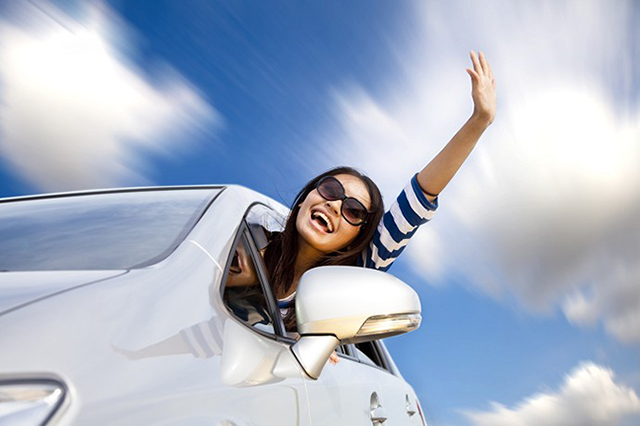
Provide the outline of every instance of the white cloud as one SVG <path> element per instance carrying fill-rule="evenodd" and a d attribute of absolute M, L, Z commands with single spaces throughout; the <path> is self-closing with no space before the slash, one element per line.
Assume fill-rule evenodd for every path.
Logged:
<path fill-rule="evenodd" d="M 567 375 L 558 392 L 550 391 L 536 394 L 523 400 L 511 408 L 495 402 L 491 403 L 491 410 L 483 412 L 477 411 L 465 411 L 465 416 L 475 425 L 488 425 L 495 426 L 506 425 L 589 426 L 631 424 L 626 422 L 640 417 L 640 401 L 635 391 L 614 381 L 615 375 L 612 370 L 590 362 L 584 362 Z"/>
<path fill-rule="evenodd" d="M 530 310 L 545 311 L 560 306 L 572 323 L 587 326 L 602 321 L 606 330 L 624 342 L 640 343 L 640 273 L 635 265 L 640 257 L 640 130 L 640 109 L 632 94 L 638 92 L 639 54 L 630 50 L 640 31 L 629 16 L 632 2 L 537 2 L 533 5 L 503 1 L 485 2 L 460 1 L 453 4 L 438 2 L 418 3 L 413 30 L 413 41 L 397 55 L 406 71 L 386 93 L 374 95 L 354 86 L 336 94 L 337 135 L 329 135 L 333 162 L 356 164 L 380 183 L 387 200 L 448 141 L 471 111 L 466 53 L 470 49 L 486 51 L 498 80 L 499 109 L 497 119 L 454 181 L 441 196 L 441 208 L 433 223 L 416 235 L 406 251 L 414 267 L 432 283 L 445 283 L 450 276 L 464 277 L 468 283 L 497 298 L 516 299 Z"/>
<path fill-rule="evenodd" d="M 640 278 L 640 265 L 630 261 L 625 263 L 611 264 L 607 276 L 600 277 L 599 284 L 580 289 L 565 297 L 562 308 L 568 320 L 578 325 L 591 326 L 599 316 L 604 316 L 605 329 L 621 341 L 627 343 L 640 342 L 640 295 L 637 289 Z"/>
<path fill-rule="evenodd" d="M 20 19 L 0 21 L 0 151 L 2 158 L 17 174 L 40 190 L 66 190 L 145 183 L 148 164 L 143 161 L 146 153 L 166 154 L 192 148 L 192 141 L 201 133 L 215 129 L 221 124 L 217 113 L 188 82 L 167 66 L 163 70 L 157 69 L 153 85 L 145 74 L 123 58 L 123 51 L 134 49 L 128 38 L 136 35 L 122 23 L 114 13 L 96 3 L 87 9 L 83 22 L 76 21 L 52 6 L 43 3 L 36 7 L 30 5 L 14 11 Z M 119 44 L 119 51 L 114 50 L 115 41 Z"/>

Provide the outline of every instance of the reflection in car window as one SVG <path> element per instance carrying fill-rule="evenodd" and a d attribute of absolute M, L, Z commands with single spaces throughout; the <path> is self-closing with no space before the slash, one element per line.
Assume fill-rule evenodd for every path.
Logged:
<path fill-rule="evenodd" d="M 246 216 L 246 220 L 249 225 L 258 225 L 263 228 L 267 232 L 283 232 L 286 221 L 286 218 L 289 213 L 287 209 L 282 206 L 276 206 L 278 207 L 283 207 L 278 211 L 268 206 L 261 204 L 256 204 L 251 207 Z"/>
<path fill-rule="evenodd" d="M 248 325 L 269 333 L 275 334 L 272 317 L 270 313 L 264 292 L 259 280 L 254 262 L 245 236 L 243 233 L 234 251 L 227 272 L 226 284 L 223 297 L 226 304 L 236 317 Z"/>
<path fill-rule="evenodd" d="M 182 240 L 206 207 L 220 189 L 185 189 L 171 190 L 135 191 L 32 199 L 0 203 L 0 270 L 11 271 L 59 270 L 89 270 L 128 269 L 157 262 L 168 255 Z"/>

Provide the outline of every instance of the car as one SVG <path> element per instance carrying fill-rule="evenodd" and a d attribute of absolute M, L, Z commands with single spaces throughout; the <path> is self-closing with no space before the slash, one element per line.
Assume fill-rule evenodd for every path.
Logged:
<path fill-rule="evenodd" d="M 426 425 L 420 404 L 412 387 L 405 381 L 381 339 L 418 328 L 422 311 L 417 293 L 400 280 L 384 272 L 348 266 L 328 266 L 311 269 L 300 279 L 296 300 L 297 334 L 285 329 L 267 279 L 260 253 L 267 243 L 269 233 L 281 230 L 289 209 L 270 198 L 238 185 L 113 189 L 0 199 L 0 425 L 207 425 L 230 426 L 263 425 Z M 340 362 L 328 366 L 328 360 L 335 349 Z"/>

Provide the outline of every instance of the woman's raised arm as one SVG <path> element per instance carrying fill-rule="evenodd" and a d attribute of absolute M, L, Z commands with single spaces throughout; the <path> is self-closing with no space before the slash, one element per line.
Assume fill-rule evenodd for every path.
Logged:
<path fill-rule="evenodd" d="M 473 50 L 470 54 L 474 69 L 466 68 L 472 80 L 472 96 L 474 104 L 473 114 L 449 142 L 429 164 L 422 169 L 418 175 L 418 182 L 430 202 L 434 200 L 450 181 L 469 155 L 482 134 L 493 121 L 496 113 L 496 85 L 492 70 L 482 52 L 477 55 Z"/>

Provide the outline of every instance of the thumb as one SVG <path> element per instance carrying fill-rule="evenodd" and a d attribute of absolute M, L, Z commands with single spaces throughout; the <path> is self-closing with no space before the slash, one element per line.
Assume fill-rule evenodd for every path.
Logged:
<path fill-rule="evenodd" d="M 468 74 L 469 74 L 471 78 L 473 83 L 477 82 L 479 80 L 479 76 L 473 69 L 467 68 L 466 70 Z"/>

